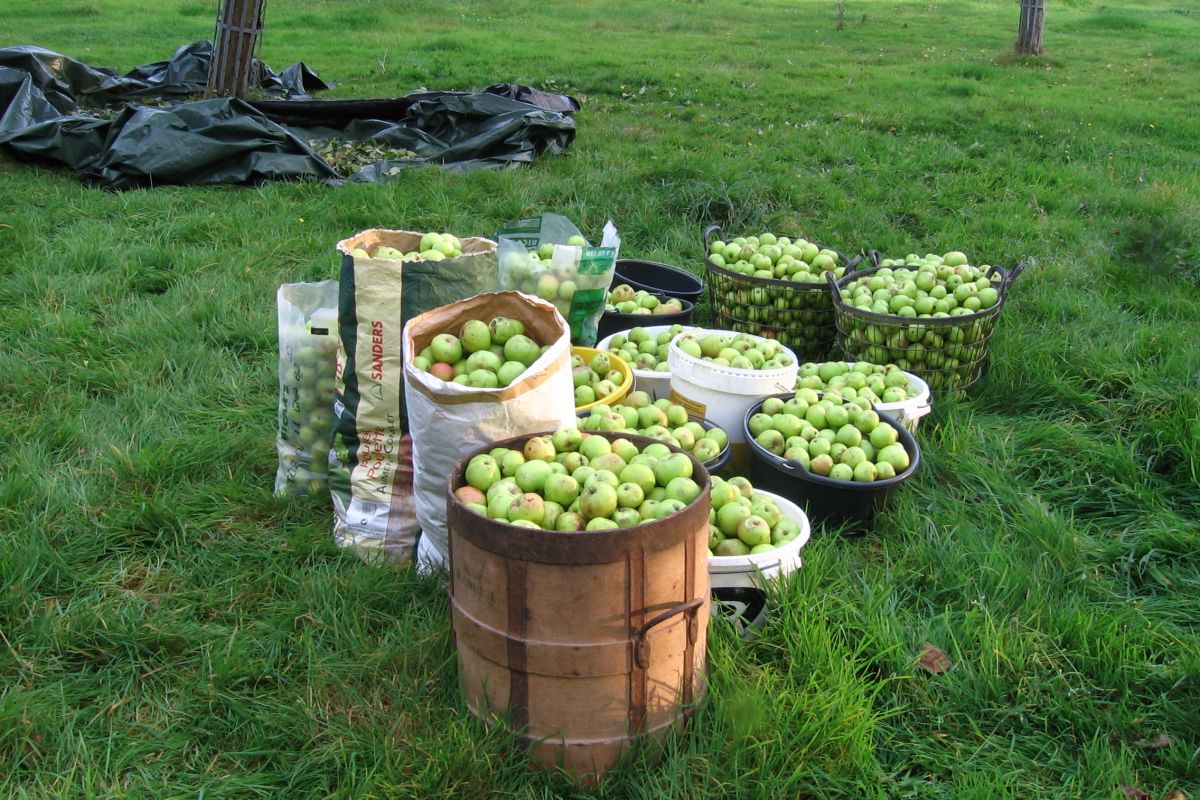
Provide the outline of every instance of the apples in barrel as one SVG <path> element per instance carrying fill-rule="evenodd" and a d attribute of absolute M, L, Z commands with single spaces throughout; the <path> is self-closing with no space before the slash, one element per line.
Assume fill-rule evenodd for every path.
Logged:
<path fill-rule="evenodd" d="M 471 457 L 464 470 L 465 484 L 456 490 L 455 498 L 475 513 L 516 526 L 567 532 L 625 528 L 672 515 L 696 501 L 703 492 L 690 457 L 658 441 L 641 446 L 626 438 L 611 439 L 575 429 L 560 429 L 552 434 L 532 437 L 524 442 L 521 449 L 498 447 Z"/>

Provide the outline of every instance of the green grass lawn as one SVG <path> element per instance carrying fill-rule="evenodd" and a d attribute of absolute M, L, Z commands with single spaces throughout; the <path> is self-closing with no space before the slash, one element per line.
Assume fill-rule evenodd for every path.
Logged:
<path fill-rule="evenodd" d="M 529 772 L 505 735 L 474 720 L 460 703 L 446 597 L 432 579 L 364 564 L 333 546 L 328 503 L 273 498 L 277 284 L 336 277 L 335 241 L 369 226 L 490 234 L 500 223 L 548 209 L 569 215 L 591 236 L 612 216 L 623 234 L 623 253 L 701 268 L 700 226 L 802 232 L 845 251 L 966 252 L 977 262 L 1029 264 L 998 324 L 985 377 L 964 400 L 939 399 L 919 430 L 925 465 L 867 537 L 816 536 L 802 570 L 777 592 L 772 620 L 752 642 L 719 625 L 710 632 L 711 697 L 687 733 L 669 740 L 660 762 L 639 754 L 595 791 L 605 798 L 1125 798 L 1122 786 L 1200 796 L 1200 292 L 1200 12 L 1179 0 L 1050 2 L 1043 59 L 1013 58 L 1018 2 L 846 2 L 842 28 L 835 2 L 700 0 L 689 2 L 313 0 L 269 7 L 262 57 L 277 70 L 301 59 L 337 86 L 330 98 L 398 96 L 417 89 L 472 89 L 507 80 L 574 94 L 584 102 L 573 148 L 518 171 L 455 174 L 419 169 L 388 185 L 171 188 L 113 194 L 86 188 L 62 170 L 0 158 L 0 796 L 15 798 L 154 797 L 557 797 L 577 792 L 559 776 Z M 212 33 L 215 4 L 197 0 L 10 0 L 0 21 L 0 43 L 37 45 L 126 71 Z M 938 676 L 914 666 L 925 641 L 943 649 L 954 665 Z"/>

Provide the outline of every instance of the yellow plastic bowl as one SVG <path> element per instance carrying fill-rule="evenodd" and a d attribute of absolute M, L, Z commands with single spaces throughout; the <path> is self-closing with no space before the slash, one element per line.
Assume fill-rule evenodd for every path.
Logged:
<path fill-rule="evenodd" d="M 599 398 L 593 402 L 576 407 L 576 413 L 587 411 L 598 405 L 603 404 L 613 405 L 622 401 L 631 390 L 634 380 L 633 372 L 627 362 L 618 356 L 598 349 L 580 346 L 571 346 L 572 355 L 578 355 L 583 358 L 586 363 L 590 363 L 594 356 L 603 352 L 609 355 L 612 367 L 622 375 L 622 381 L 617 390 L 605 397 Z"/>

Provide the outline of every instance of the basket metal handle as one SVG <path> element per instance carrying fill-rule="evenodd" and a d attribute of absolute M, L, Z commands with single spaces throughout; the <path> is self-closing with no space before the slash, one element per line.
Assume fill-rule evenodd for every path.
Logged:
<path fill-rule="evenodd" d="M 838 285 L 838 279 L 830 272 L 824 273 L 826 280 L 829 285 L 831 293 L 831 300 L 836 307 L 842 305 L 841 294 Z"/>
<path fill-rule="evenodd" d="M 1019 275 L 1023 272 L 1027 265 L 1025 261 L 1020 261 L 1008 271 L 1002 289 L 1005 294 L 1010 290 L 1011 286 Z"/>
<path fill-rule="evenodd" d="M 868 250 L 867 257 L 873 267 L 878 268 L 880 265 L 880 255 L 878 249 L 872 248 Z"/>
<path fill-rule="evenodd" d="M 702 238 L 705 253 L 707 254 L 710 242 L 714 233 L 721 231 L 721 226 L 718 224 L 714 224 L 706 226 L 702 230 Z"/>

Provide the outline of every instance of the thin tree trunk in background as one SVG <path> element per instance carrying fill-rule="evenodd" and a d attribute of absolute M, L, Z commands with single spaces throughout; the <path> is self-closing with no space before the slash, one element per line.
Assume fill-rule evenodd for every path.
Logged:
<path fill-rule="evenodd" d="M 1027 55 L 1041 55 L 1043 51 L 1042 43 L 1045 17 L 1045 0 L 1021 0 L 1021 6 L 1018 36 L 1015 47 L 1018 54 Z"/>
<path fill-rule="evenodd" d="M 266 0 L 224 0 L 218 14 L 216 29 L 214 54 L 210 70 L 208 89 L 210 93 L 219 96 L 243 96 L 250 78 L 254 56 L 263 27 L 263 19 Z"/>

